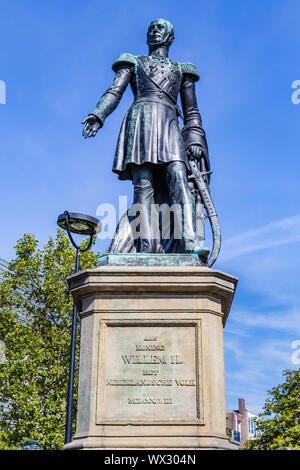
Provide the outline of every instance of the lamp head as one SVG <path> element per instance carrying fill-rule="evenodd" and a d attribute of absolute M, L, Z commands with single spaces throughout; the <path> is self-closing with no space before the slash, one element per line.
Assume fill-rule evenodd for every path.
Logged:
<path fill-rule="evenodd" d="M 62 229 L 67 230 L 66 219 L 68 217 L 68 226 L 70 232 L 82 235 L 94 235 L 98 234 L 101 230 L 102 226 L 100 221 L 96 218 L 89 216 L 85 214 L 75 213 L 70 213 L 66 211 L 58 216 L 57 223 Z"/>

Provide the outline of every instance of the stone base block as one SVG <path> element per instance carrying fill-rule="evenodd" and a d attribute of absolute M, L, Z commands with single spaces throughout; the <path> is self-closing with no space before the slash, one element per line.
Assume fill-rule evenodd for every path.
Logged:
<path fill-rule="evenodd" d="M 153 448 L 233 449 L 226 436 L 226 418 L 223 341 L 223 330 L 236 287 L 237 279 L 224 273 L 201 266 L 118 266 L 102 265 L 95 269 L 81 272 L 69 279 L 71 291 L 79 309 L 81 320 L 81 331 L 78 406 L 76 435 L 66 449 Z"/>

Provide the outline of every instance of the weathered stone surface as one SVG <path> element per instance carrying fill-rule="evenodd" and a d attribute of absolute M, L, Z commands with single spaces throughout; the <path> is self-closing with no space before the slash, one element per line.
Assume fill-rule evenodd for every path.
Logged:
<path fill-rule="evenodd" d="M 85 271 L 71 277 L 69 282 L 74 297 L 79 306 L 82 324 L 81 333 L 77 428 L 73 442 L 67 448 L 230 448 L 225 431 L 226 421 L 223 345 L 223 325 L 229 312 L 237 281 L 235 277 L 204 267 L 182 266 L 101 266 L 93 270 Z"/>
<path fill-rule="evenodd" d="M 201 408 L 200 391 L 202 384 L 200 368 L 201 364 L 199 344 L 200 340 L 200 322 L 160 321 L 139 320 L 135 322 L 130 320 L 116 321 L 107 321 L 100 332 L 104 337 L 100 347 L 100 356 L 106 358 L 103 368 L 99 369 L 98 380 L 97 424 L 114 423 L 138 424 L 142 422 L 152 424 L 175 423 L 203 423 L 203 412 Z"/>

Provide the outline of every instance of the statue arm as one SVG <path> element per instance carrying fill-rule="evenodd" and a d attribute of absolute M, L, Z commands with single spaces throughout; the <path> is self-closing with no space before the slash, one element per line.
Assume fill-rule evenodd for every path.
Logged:
<path fill-rule="evenodd" d="M 181 131 L 187 153 L 193 148 L 193 153 L 198 157 L 204 157 L 207 172 L 210 168 L 209 164 L 208 149 L 205 132 L 202 127 L 202 120 L 198 108 L 195 87 L 195 81 L 199 80 L 199 76 L 195 68 L 192 64 L 182 64 L 182 69 L 183 75 L 180 92 L 182 106 L 184 118 L 184 126 Z"/>
<path fill-rule="evenodd" d="M 112 113 L 119 103 L 124 92 L 131 78 L 132 69 L 132 65 L 122 63 L 117 66 L 115 70 L 116 74 L 113 83 L 103 95 L 95 108 L 81 124 L 85 124 L 85 126 L 82 133 L 85 138 L 90 137 L 94 137 L 99 129 L 102 127 L 107 116 Z"/>
<path fill-rule="evenodd" d="M 126 88 L 131 78 L 132 66 L 123 64 L 117 68 L 115 77 L 113 83 L 103 95 L 94 110 L 89 115 L 94 115 L 99 119 L 101 123 L 102 128 L 104 121 L 108 115 L 112 113 L 119 103 Z"/>

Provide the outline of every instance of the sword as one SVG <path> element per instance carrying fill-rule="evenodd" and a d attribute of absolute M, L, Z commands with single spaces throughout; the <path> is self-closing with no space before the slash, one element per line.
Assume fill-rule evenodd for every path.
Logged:
<path fill-rule="evenodd" d="M 218 257 L 220 251 L 221 243 L 221 233 L 216 211 L 212 200 L 210 194 L 206 180 L 211 171 L 207 172 L 203 172 L 199 170 L 197 164 L 195 160 L 188 159 L 188 165 L 190 172 L 189 179 L 193 180 L 194 183 L 201 196 L 207 215 L 209 219 L 212 232 L 213 240 L 213 245 L 212 250 L 207 263 L 210 268 L 213 265 Z"/>

